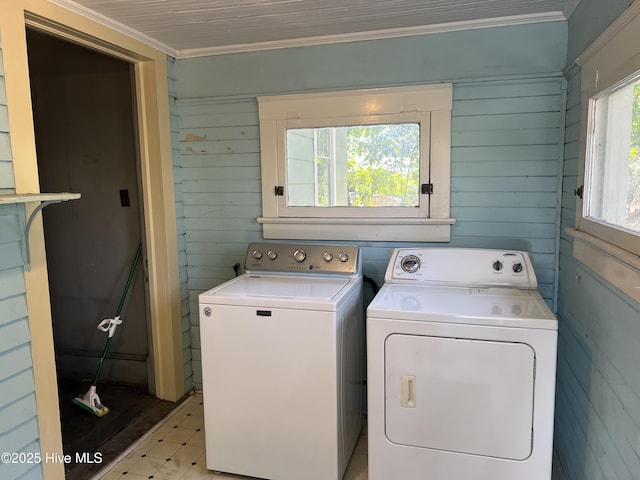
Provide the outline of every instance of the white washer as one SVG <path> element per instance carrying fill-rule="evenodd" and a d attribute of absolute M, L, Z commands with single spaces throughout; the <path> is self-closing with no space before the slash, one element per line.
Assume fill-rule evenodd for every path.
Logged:
<path fill-rule="evenodd" d="M 369 480 L 549 480 L 551 476 L 557 333 L 557 320 L 537 291 L 537 281 L 528 254 L 523 252 L 473 249 L 424 248 L 420 249 L 398 249 L 393 252 L 385 277 L 385 283 L 367 310 Z"/>
<path fill-rule="evenodd" d="M 358 247 L 339 245 L 303 245 L 258 243 L 249 245 L 244 274 L 199 296 L 207 469 L 275 480 L 340 480 L 343 475 L 364 422 L 365 381 L 364 324 L 361 261 Z"/>

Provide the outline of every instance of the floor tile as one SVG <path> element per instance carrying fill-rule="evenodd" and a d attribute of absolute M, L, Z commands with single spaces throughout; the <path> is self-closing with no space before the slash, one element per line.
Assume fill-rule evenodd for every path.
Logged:
<path fill-rule="evenodd" d="M 153 431 L 149 437 L 149 439 L 157 440 L 162 439 L 172 430 L 171 426 L 164 424 L 163 425 L 159 427 L 154 431 Z"/>
<path fill-rule="evenodd" d="M 165 441 L 174 442 L 180 444 L 187 442 L 190 438 L 194 436 L 194 429 L 185 428 L 182 424 L 178 426 L 174 426 L 168 434 L 164 438 Z"/>
<path fill-rule="evenodd" d="M 128 472 L 131 467 L 140 459 L 140 455 L 130 455 L 112 467 L 111 472 L 115 472 L 119 474 L 124 472 Z"/>
<path fill-rule="evenodd" d="M 102 480 L 123 480 L 122 477 L 123 476 L 121 472 L 111 471 L 102 477 Z"/>
<path fill-rule="evenodd" d="M 115 474 L 118 476 L 111 476 L 111 472 L 105 476 L 101 477 L 101 480 L 148 480 L 149 477 L 144 475 L 130 474 L 126 474 L 126 475 L 121 473 Z"/>
<path fill-rule="evenodd" d="M 204 431 L 205 430 L 201 429 L 196 431 L 195 432 L 187 441 L 187 444 L 191 445 L 204 447 L 205 445 L 205 436 Z"/>
<path fill-rule="evenodd" d="M 162 465 L 163 467 L 165 460 L 156 458 L 144 456 L 132 465 L 130 467 L 126 472 L 127 477 L 131 474 L 144 476 L 148 478 L 156 472 Z"/>
<path fill-rule="evenodd" d="M 131 448 L 131 452 L 105 469 L 95 480 L 147 480 L 152 476 L 153 480 L 254 480 L 247 477 L 209 471 L 206 467 L 202 395 L 198 393 L 188 399 L 168 416 L 163 422 Z M 368 437 L 365 425 L 356 445 L 351 459 L 344 476 L 342 480 L 368 480 Z M 562 478 L 554 469 L 553 479 L 558 480 Z"/>
<path fill-rule="evenodd" d="M 183 462 L 191 464 L 201 458 L 204 458 L 205 451 L 204 447 L 196 446 L 186 444 L 181 446 L 178 450 L 173 456 L 176 462 Z"/>
<path fill-rule="evenodd" d="M 204 417 L 201 394 L 196 394 L 171 413 L 165 420 L 132 448 L 130 453 L 102 473 L 101 480 L 134 480 L 151 477 L 156 480 L 253 480 L 248 477 L 209 471 L 206 467 L 204 425 Z M 354 450 L 354 455 L 345 474 L 345 480 L 366 480 L 366 455 L 367 451 L 366 436 L 362 434 Z"/>
<path fill-rule="evenodd" d="M 149 450 L 146 454 L 148 456 L 162 459 L 171 458 L 180 447 L 180 444 L 167 441 L 163 441 L 157 443 L 154 447 Z"/>
<path fill-rule="evenodd" d="M 131 456 L 140 456 L 146 453 L 157 444 L 157 439 L 149 438 L 142 440 L 139 444 L 135 446 Z"/>
<path fill-rule="evenodd" d="M 191 467 L 191 464 L 184 463 L 180 463 L 173 461 L 167 461 L 166 464 L 156 471 L 153 476 L 153 480 L 175 480 L 183 478 Z"/>
<path fill-rule="evenodd" d="M 195 467 L 190 468 L 187 472 L 180 480 L 211 480 L 218 479 L 213 472 L 209 471 L 202 467 L 198 466 L 193 466 Z"/>

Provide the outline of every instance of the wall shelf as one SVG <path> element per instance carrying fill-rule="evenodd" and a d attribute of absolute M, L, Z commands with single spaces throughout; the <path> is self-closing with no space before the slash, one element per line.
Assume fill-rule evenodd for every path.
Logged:
<path fill-rule="evenodd" d="M 34 202 L 42 202 L 57 203 L 81 198 L 81 194 L 77 193 L 68 193 L 64 192 L 62 193 L 38 193 L 16 194 L 10 194 L 0 195 L 0 205 L 5 204 L 10 204 Z"/>
<path fill-rule="evenodd" d="M 26 223 L 24 230 L 24 237 L 22 245 L 25 263 L 25 270 L 31 270 L 29 244 L 28 238 L 30 229 L 33 221 L 38 212 L 49 205 L 77 199 L 81 197 L 81 193 L 70 193 L 64 192 L 62 193 L 38 193 L 16 194 L 10 194 L 0 195 L 0 205 L 17 204 L 23 204 L 35 202 L 41 202 L 31 213 Z"/>

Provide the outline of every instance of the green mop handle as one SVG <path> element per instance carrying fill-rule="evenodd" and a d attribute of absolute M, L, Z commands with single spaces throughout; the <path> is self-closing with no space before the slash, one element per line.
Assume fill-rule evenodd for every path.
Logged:
<path fill-rule="evenodd" d="M 142 245 L 139 244 L 135 258 L 131 267 L 127 281 L 122 295 L 116 312 L 116 318 L 120 316 L 125 301 L 136 270 L 141 257 L 142 249 Z M 93 379 L 92 385 L 96 386 L 97 382 L 102 370 L 104 362 L 112 340 L 112 336 L 109 336 L 106 343 L 101 356 L 98 368 Z"/>
<path fill-rule="evenodd" d="M 143 245 L 139 244 L 135 258 L 131 268 L 129 274 L 124 290 L 124 291 L 117 309 L 116 313 L 116 317 L 120 316 L 126 298 L 136 270 L 141 257 L 142 250 L 142 246 Z"/>

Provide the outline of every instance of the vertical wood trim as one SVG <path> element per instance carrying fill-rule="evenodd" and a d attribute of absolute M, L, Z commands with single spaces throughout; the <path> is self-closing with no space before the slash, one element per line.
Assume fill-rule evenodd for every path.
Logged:
<path fill-rule="evenodd" d="M 451 205 L 451 197 L 450 193 L 451 185 L 451 154 L 452 114 L 451 110 L 440 110 L 431 112 L 430 162 L 429 160 L 430 176 L 430 180 L 434 185 L 434 192 L 431 196 L 430 201 L 430 218 L 435 219 L 442 219 L 450 217 Z"/>
<path fill-rule="evenodd" d="M 274 190 L 275 186 L 279 184 L 281 172 L 278 172 L 278 166 L 276 161 L 278 148 L 277 141 L 279 128 L 275 120 L 261 121 L 261 128 L 265 128 L 265 134 L 260 135 L 260 157 L 264 163 L 264 167 L 261 169 L 262 187 L 261 198 L 262 196 L 262 217 L 278 217 L 278 201 L 273 201 Z M 266 134 L 268 128 L 272 133 Z"/>
<path fill-rule="evenodd" d="M 554 243 L 554 262 L 553 269 L 555 273 L 553 281 L 553 300 L 552 309 L 554 313 L 558 312 L 559 279 L 560 261 L 560 247 L 562 227 L 562 202 L 564 175 L 565 147 L 566 133 L 567 107 L 567 101 L 568 83 L 566 78 L 562 77 L 560 86 L 561 96 L 560 122 L 559 135 L 559 155 L 557 167 L 556 194 L 557 205 L 556 208 L 556 231 Z"/>
<path fill-rule="evenodd" d="M 42 453 L 63 453 L 62 444 L 54 347 L 44 243 L 44 234 L 41 217 L 32 223 L 30 238 L 23 241 L 29 241 L 32 269 L 25 273 L 26 296 L 29 319 L 38 426 Z M 29 77 L 24 10 L 21 1 L 3 2 L 0 22 L 3 44 L 3 53 L 9 122 L 16 193 L 39 193 L 39 185 Z M 64 464 L 43 462 L 43 477 L 48 480 L 64 478 Z M 36 207 L 27 204 L 27 215 Z"/>
<path fill-rule="evenodd" d="M 166 60 L 163 54 L 162 58 L 136 63 L 136 81 L 143 192 L 145 207 L 145 226 L 147 242 L 147 254 L 149 261 L 149 283 L 153 346 L 153 361 L 155 378 L 156 396 L 176 402 L 184 393 L 184 378 L 178 259 L 177 231 L 175 222 L 176 216 L 174 188 Z"/>

